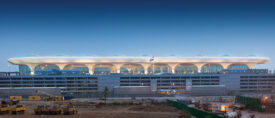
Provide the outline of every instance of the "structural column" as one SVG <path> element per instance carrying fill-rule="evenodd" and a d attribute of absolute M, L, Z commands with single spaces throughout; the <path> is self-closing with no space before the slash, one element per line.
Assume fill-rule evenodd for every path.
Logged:
<path fill-rule="evenodd" d="M 144 74 L 148 74 L 148 70 L 151 65 L 152 64 L 140 64 L 143 66 L 144 70 Z"/>
<path fill-rule="evenodd" d="M 30 74 L 33 75 L 35 74 L 35 66 L 36 68 L 37 64 L 28 64 L 26 65 L 30 68 L 31 72 Z"/>
<path fill-rule="evenodd" d="M 131 74 L 132 74 L 133 70 L 133 68 L 127 68 L 128 73 Z"/>
<path fill-rule="evenodd" d="M 116 73 L 120 73 L 120 68 L 125 64 L 114 64 L 116 71 Z"/>
<path fill-rule="evenodd" d="M 183 67 L 183 74 L 186 74 L 187 72 L 187 67 Z"/>
<path fill-rule="evenodd" d="M 60 68 L 58 69 L 63 70 L 67 64 L 55 64 Z"/>
<path fill-rule="evenodd" d="M 179 64 L 168 64 L 171 69 L 172 73 L 175 74 L 175 72 L 176 66 Z"/>
<path fill-rule="evenodd" d="M 163 68 L 164 67 L 160 66 L 160 72 L 163 73 Z"/>
<path fill-rule="evenodd" d="M 95 64 L 85 64 L 86 66 L 89 70 L 89 74 L 92 75 L 94 74 L 94 68 Z"/>
<path fill-rule="evenodd" d="M 190 73 L 194 74 L 195 72 L 195 67 L 190 67 L 192 68 L 192 72 Z"/>
<path fill-rule="evenodd" d="M 201 72 L 202 67 L 206 64 L 204 63 L 197 63 L 193 65 L 197 66 L 198 70 L 198 73 L 202 73 Z"/>
<path fill-rule="evenodd" d="M 232 63 L 221 63 L 221 65 L 222 65 L 224 70 L 227 70 L 228 68 L 231 64 Z"/>
<path fill-rule="evenodd" d="M 245 64 L 247 65 L 249 69 L 251 69 L 257 64 L 253 63 L 248 63 L 250 64 Z"/>

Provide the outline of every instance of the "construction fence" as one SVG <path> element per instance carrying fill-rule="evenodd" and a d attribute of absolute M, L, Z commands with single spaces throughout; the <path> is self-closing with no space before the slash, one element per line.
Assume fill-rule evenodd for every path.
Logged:
<path fill-rule="evenodd" d="M 244 104 L 246 107 L 247 108 L 254 111 L 263 112 L 265 111 L 262 107 L 260 98 L 256 98 L 241 96 L 236 96 L 235 101 L 237 103 Z"/>
<path fill-rule="evenodd" d="M 195 109 L 197 108 L 188 107 L 187 105 L 177 102 L 178 101 L 167 100 L 168 103 L 173 106 L 177 108 L 178 109 L 183 110 L 190 113 L 191 115 L 196 117 L 199 118 L 224 118 L 215 114 L 209 113 L 201 110 Z"/>

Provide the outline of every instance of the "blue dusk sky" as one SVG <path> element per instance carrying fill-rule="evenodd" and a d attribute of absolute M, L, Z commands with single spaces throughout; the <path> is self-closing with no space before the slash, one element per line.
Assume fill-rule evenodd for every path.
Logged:
<path fill-rule="evenodd" d="M 0 71 L 17 71 L 17 66 L 9 66 L 7 59 L 15 57 L 34 56 L 54 56 L 58 55 L 73 56 L 145 56 L 181 56 L 185 57 L 202 56 L 218 57 L 225 56 L 238 56 L 245 57 L 249 56 L 270 57 L 270 62 L 264 65 L 260 65 L 255 68 L 264 68 L 275 69 L 275 0 L 1 0 L 0 3 Z"/>

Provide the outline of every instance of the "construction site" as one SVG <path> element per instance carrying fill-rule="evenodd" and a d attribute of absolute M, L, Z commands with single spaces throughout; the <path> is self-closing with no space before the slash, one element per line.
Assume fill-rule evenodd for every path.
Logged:
<path fill-rule="evenodd" d="M 181 111 L 172 106 L 168 106 L 168 105 L 161 102 L 157 102 L 153 103 L 151 99 L 144 99 L 140 101 L 138 100 L 107 100 L 105 104 L 105 100 L 91 100 L 87 101 L 71 100 L 61 100 L 51 101 L 37 100 L 39 99 L 33 100 L 25 100 L 14 103 L 9 104 L 8 101 L 14 101 L 14 98 L 9 100 L 3 100 L 0 108 L 1 112 L 0 117 L 11 118 L 28 118 L 33 117 L 31 118 L 50 117 L 56 118 L 69 117 L 76 117 L 87 118 L 91 116 L 98 118 L 127 118 L 130 116 L 134 118 L 178 118 Z M 16 110 L 12 109 L 16 108 Z"/>
<path fill-rule="evenodd" d="M 22 98 L 22 96 L 10 96 L 7 98 L 1 98 L 0 117 L 11 118 L 35 118 L 46 117 L 61 118 L 59 117 L 87 118 L 92 116 L 98 118 L 130 118 L 128 117 L 137 118 L 274 118 L 275 114 L 273 113 L 275 109 L 274 95 L 255 95 L 231 96 L 196 96 L 190 97 L 185 96 L 163 97 L 136 97 L 106 98 L 83 98 L 78 98 L 66 100 L 63 96 L 54 96 L 46 92 L 37 90 L 35 95 L 27 98 Z M 39 95 L 43 94 L 43 96 Z"/>
<path fill-rule="evenodd" d="M 3 89 L 0 91 L 1 95 L 0 117 L 11 118 L 19 118 L 51 117 L 89 117 L 91 116 L 101 118 L 129 118 L 130 116 L 134 118 L 274 118 L 275 104 L 275 94 L 236 94 L 232 93 L 227 96 L 222 95 L 218 96 L 213 95 L 211 96 L 180 94 L 176 94 L 164 96 L 146 96 L 139 97 L 134 95 L 128 96 L 114 96 L 105 86 L 103 93 L 97 93 L 102 96 L 94 97 L 85 97 L 65 96 L 61 94 L 62 90 L 53 88 L 27 89 L 16 89 L 12 90 Z M 138 90 L 143 90 L 143 88 L 139 86 Z M 137 87 L 135 90 L 130 92 L 136 92 Z M 129 86 L 127 89 L 130 90 Z"/>
<path fill-rule="evenodd" d="M 35 90 L 35 94 L 32 96 L 25 97 L 19 96 L 10 96 L 7 98 L 2 98 L 1 100 L 0 113 L 0 117 L 11 118 L 28 118 L 33 117 L 31 118 L 46 117 L 79 117 L 86 118 L 91 116 L 99 118 L 128 118 L 129 116 L 133 116 L 133 118 L 175 118 L 179 117 L 180 111 L 176 108 L 172 106 L 169 106 L 165 100 L 158 101 L 148 98 L 144 98 L 137 100 L 135 97 L 128 99 L 123 98 L 119 99 L 107 99 L 107 95 L 104 99 L 93 98 L 93 99 L 83 99 L 78 98 L 74 99 L 64 99 L 64 96 L 57 96 L 44 91 L 39 90 Z"/>

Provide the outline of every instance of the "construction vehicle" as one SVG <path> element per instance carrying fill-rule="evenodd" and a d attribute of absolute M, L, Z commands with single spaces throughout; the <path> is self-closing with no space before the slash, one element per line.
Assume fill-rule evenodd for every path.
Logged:
<path fill-rule="evenodd" d="M 49 105 L 38 105 L 37 108 L 34 109 L 34 111 L 36 115 L 40 115 L 44 114 L 45 115 L 49 114 L 49 109 L 52 107 Z"/>
<path fill-rule="evenodd" d="M 63 101 L 64 99 L 64 97 L 62 96 L 56 96 L 56 100 L 59 101 Z"/>
<path fill-rule="evenodd" d="M 22 101 L 22 96 L 10 96 L 9 98 L 11 102 L 11 105 L 17 105 L 18 104 L 21 99 Z"/>
<path fill-rule="evenodd" d="M 29 96 L 28 99 L 30 101 L 40 101 L 41 99 L 41 97 L 39 96 Z"/>
<path fill-rule="evenodd" d="M 38 105 L 37 108 L 34 109 L 34 113 L 37 115 L 43 115 L 41 114 L 46 115 L 57 115 L 62 113 L 63 109 L 63 108 L 56 104 L 51 105 L 47 105 L 46 104 L 42 105 Z"/>
<path fill-rule="evenodd" d="M 9 104 L 11 104 L 7 101 L 1 101 L 0 113 L 2 114 L 6 114 L 10 112 L 10 109 Z"/>
<path fill-rule="evenodd" d="M 23 113 L 27 110 L 26 109 L 25 105 L 16 105 L 16 106 L 10 109 L 13 115 L 14 114 L 19 114 L 17 113 L 25 114 Z"/>
<path fill-rule="evenodd" d="M 49 109 L 52 107 L 49 105 L 38 105 L 37 108 L 34 109 L 34 111 L 36 115 L 40 115 L 44 114 L 45 115 L 49 114 Z"/>
<path fill-rule="evenodd" d="M 77 110 L 75 106 L 71 103 L 68 104 L 63 107 L 63 111 L 64 115 L 70 115 L 77 114 L 78 111 Z"/>
<path fill-rule="evenodd" d="M 34 110 L 35 115 L 41 115 L 43 111 L 44 107 L 44 105 L 38 105 Z"/>
<path fill-rule="evenodd" d="M 60 105 L 55 104 L 53 105 L 49 108 L 49 113 L 47 114 L 56 115 L 61 114 L 63 110 L 61 106 L 60 108 Z"/>
<path fill-rule="evenodd" d="M 41 97 L 42 100 L 47 101 L 60 101 L 64 100 L 63 97 L 64 96 L 56 96 L 51 94 L 44 91 L 38 90 L 36 90 L 36 92 L 35 96 L 38 96 L 38 94 L 42 94 L 47 96 Z"/>
<path fill-rule="evenodd" d="M 63 101 L 63 97 L 61 96 L 44 96 L 40 98 L 42 99 L 40 100 L 49 101 Z"/>
<path fill-rule="evenodd" d="M 3 114 L 8 114 L 10 111 L 10 107 L 8 106 L 1 106 L 0 109 L 0 113 Z"/>
<path fill-rule="evenodd" d="M 19 100 L 17 99 L 11 99 L 10 101 L 11 105 L 17 105 L 19 102 Z"/>
<path fill-rule="evenodd" d="M 9 97 L 10 100 L 15 99 L 19 99 L 17 100 L 22 101 L 22 96 L 9 96 Z"/>

